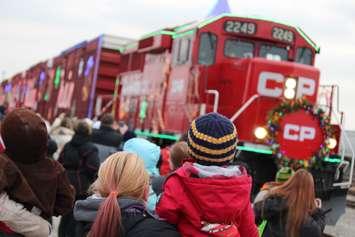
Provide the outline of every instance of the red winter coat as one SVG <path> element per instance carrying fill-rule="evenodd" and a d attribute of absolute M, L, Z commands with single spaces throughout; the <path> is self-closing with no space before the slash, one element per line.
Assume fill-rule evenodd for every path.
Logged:
<path fill-rule="evenodd" d="M 171 171 L 169 163 L 170 155 L 170 148 L 168 147 L 164 147 L 166 148 L 161 149 L 161 160 L 162 158 L 161 164 L 159 170 L 161 176 L 164 176 L 170 173 Z"/>
<path fill-rule="evenodd" d="M 208 237 L 208 234 L 201 232 L 201 221 L 206 221 L 210 223 L 228 224 L 232 223 L 236 225 L 240 233 L 240 237 L 258 237 L 258 232 L 255 223 L 253 210 L 250 203 L 251 181 L 251 177 L 247 175 L 244 170 L 242 175 L 229 178 L 223 178 L 219 179 L 213 178 L 197 178 L 192 176 L 184 165 L 166 179 L 163 192 L 156 209 L 157 213 L 161 218 L 166 219 L 169 223 L 177 225 L 179 231 L 183 237 Z"/>

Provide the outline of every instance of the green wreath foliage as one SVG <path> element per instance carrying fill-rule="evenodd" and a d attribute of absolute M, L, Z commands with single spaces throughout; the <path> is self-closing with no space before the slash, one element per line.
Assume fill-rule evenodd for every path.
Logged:
<path fill-rule="evenodd" d="M 277 158 L 278 163 L 280 167 L 290 167 L 296 170 L 300 168 L 321 168 L 324 158 L 328 156 L 330 151 L 327 145 L 328 139 L 334 137 L 334 133 L 333 129 L 331 125 L 330 119 L 321 108 L 317 108 L 312 104 L 303 98 L 299 99 L 290 101 L 288 100 L 283 101 L 280 105 L 271 111 L 268 116 L 268 120 L 267 125 L 268 133 L 267 142 L 271 146 L 273 153 Z M 277 136 L 279 132 L 281 119 L 287 114 L 298 111 L 303 110 L 315 117 L 319 122 L 324 135 L 323 142 L 320 146 L 319 150 L 313 155 L 309 161 L 303 160 L 295 160 L 290 158 L 286 156 L 280 151 L 280 147 L 277 140 Z"/>

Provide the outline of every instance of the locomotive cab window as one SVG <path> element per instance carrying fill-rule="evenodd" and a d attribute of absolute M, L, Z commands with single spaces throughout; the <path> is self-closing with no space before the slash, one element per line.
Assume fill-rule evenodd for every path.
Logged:
<path fill-rule="evenodd" d="M 191 45 L 191 38 L 181 38 L 177 40 L 176 43 L 174 51 L 175 64 L 181 65 L 179 64 L 184 64 L 189 61 L 190 57 Z"/>
<path fill-rule="evenodd" d="M 202 33 L 200 37 L 199 53 L 198 58 L 198 63 L 204 65 L 212 65 L 215 61 L 216 49 L 217 41 L 217 37 L 215 34 L 208 32 L 206 33 Z"/>
<path fill-rule="evenodd" d="M 277 47 L 277 46 L 266 45 L 262 45 L 260 49 L 259 56 L 267 59 L 281 61 L 287 61 L 288 59 L 288 52 L 286 48 Z"/>
<path fill-rule="evenodd" d="M 308 48 L 302 47 L 304 48 L 298 48 L 296 54 L 296 62 L 303 64 L 310 65 L 312 65 L 312 61 L 313 57 L 312 51 Z"/>
<path fill-rule="evenodd" d="M 226 40 L 224 50 L 225 57 L 226 56 L 234 58 L 249 58 L 253 57 L 254 47 L 253 43 L 238 40 L 234 40 L 228 39 L 230 40 Z"/>

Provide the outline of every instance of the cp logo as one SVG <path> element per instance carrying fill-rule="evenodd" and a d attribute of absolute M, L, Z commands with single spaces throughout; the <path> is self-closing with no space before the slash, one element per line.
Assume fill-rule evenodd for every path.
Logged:
<path fill-rule="evenodd" d="M 257 88 L 257 92 L 261 95 L 272 97 L 281 97 L 283 92 L 285 79 L 284 75 L 279 73 L 269 72 L 264 71 L 260 73 Z M 310 78 L 304 77 L 299 77 L 297 81 L 296 98 L 299 98 L 305 95 L 307 96 L 311 96 L 315 95 L 316 89 L 316 84 L 315 80 Z M 270 85 L 273 84 L 273 86 Z"/>
<path fill-rule="evenodd" d="M 284 139 L 289 140 L 298 141 L 313 140 L 315 137 L 316 133 L 315 128 L 306 126 L 300 126 L 296 124 L 286 124 L 285 126 L 283 135 Z"/>

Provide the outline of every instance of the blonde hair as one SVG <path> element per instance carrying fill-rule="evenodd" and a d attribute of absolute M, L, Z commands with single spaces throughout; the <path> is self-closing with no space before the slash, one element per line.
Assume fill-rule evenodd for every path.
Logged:
<path fill-rule="evenodd" d="M 145 169 L 143 160 L 134 154 L 126 152 L 117 152 L 106 159 L 100 166 L 97 179 L 92 186 L 92 190 L 97 193 L 106 198 L 104 202 L 101 204 L 100 208 L 90 232 L 89 236 L 94 237 L 105 236 L 110 237 L 119 236 L 121 223 L 121 214 L 119 205 L 117 201 L 117 197 L 132 197 L 141 200 L 146 200 L 147 192 L 149 185 L 149 175 Z"/>

